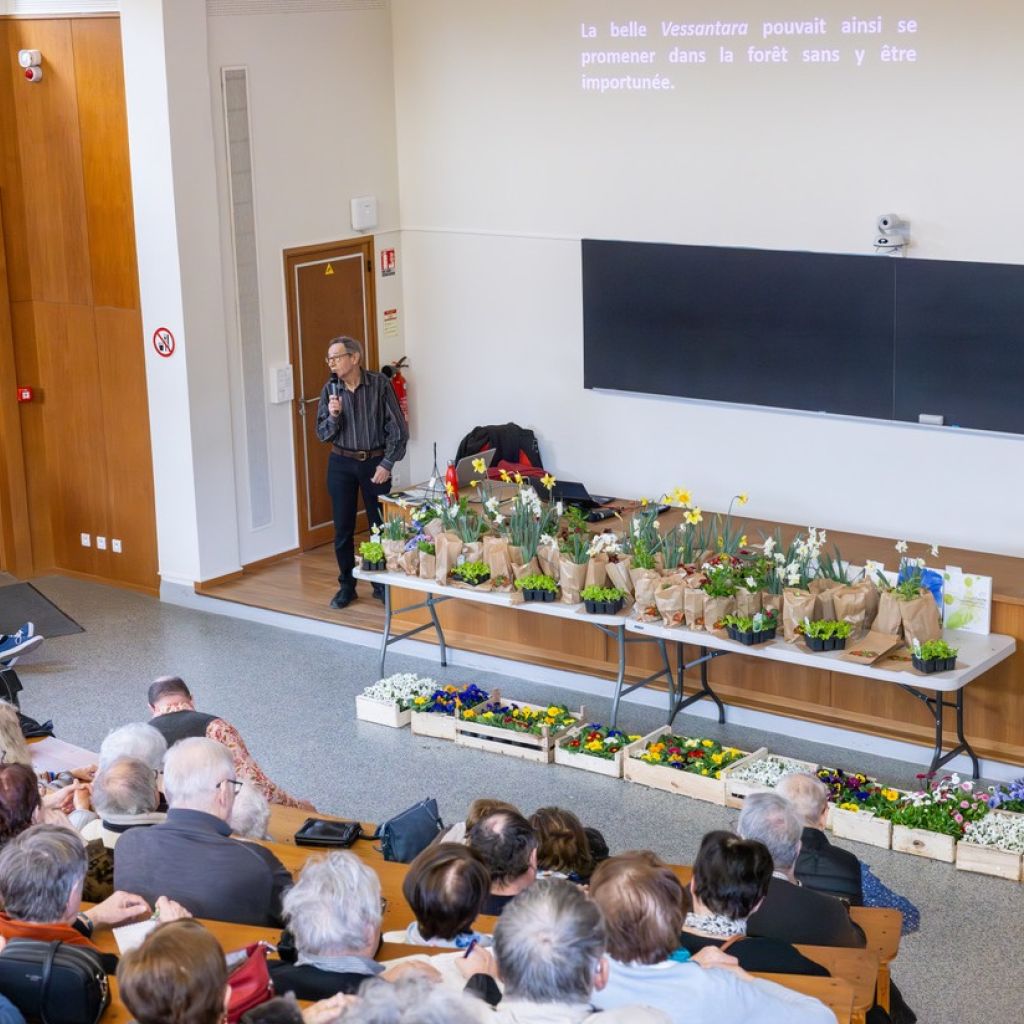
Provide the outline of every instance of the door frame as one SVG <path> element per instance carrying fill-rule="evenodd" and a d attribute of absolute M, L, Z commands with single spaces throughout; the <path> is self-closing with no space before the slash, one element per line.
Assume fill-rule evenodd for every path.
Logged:
<path fill-rule="evenodd" d="M 297 272 L 299 268 L 314 263 L 330 261 L 340 248 L 361 249 L 364 260 L 363 279 L 366 310 L 366 336 L 362 340 L 364 348 L 364 368 L 375 371 L 379 365 L 374 263 L 376 241 L 372 235 L 285 249 L 283 253 L 289 353 L 294 379 L 301 383 L 300 320 L 298 307 Z M 306 437 L 304 422 L 300 411 L 301 399 L 297 389 L 292 401 L 292 417 L 298 539 L 299 548 L 304 551 L 323 544 L 322 540 L 314 540 L 306 522 L 307 495 L 308 487 L 304 446 Z M 360 508 L 357 518 L 357 531 L 366 529 L 365 512 Z"/>

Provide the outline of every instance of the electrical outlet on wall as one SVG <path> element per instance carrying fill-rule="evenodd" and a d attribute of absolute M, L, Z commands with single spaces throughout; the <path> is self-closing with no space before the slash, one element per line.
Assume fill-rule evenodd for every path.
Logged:
<path fill-rule="evenodd" d="M 86 547 L 91 547 L 91 537 L 89 533 L 81 533 L 80 537 L 81 539 L 81 546 Z"/>
<path fill-rule="evenodd" d="M 120 539 L 113 538 L 111 542 L 112 552 L 118 554 L 122 553 L 122 543 Z"/>
<path fill-rule="evenodd" d="M 107 550 L 107 538 L 103 536 L 97 536 L 96 541 L 96 546 L 98 550 Z"/>

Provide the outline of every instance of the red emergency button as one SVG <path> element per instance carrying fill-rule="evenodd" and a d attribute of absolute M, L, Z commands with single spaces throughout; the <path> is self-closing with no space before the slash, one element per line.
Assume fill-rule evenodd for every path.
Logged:
<path fill-rule="evenodd" d="M 29 402 L 33 401 L 34 393 L 32 386 L 19 386 L 17 389 L 17 399 L 19 403 Z"/>

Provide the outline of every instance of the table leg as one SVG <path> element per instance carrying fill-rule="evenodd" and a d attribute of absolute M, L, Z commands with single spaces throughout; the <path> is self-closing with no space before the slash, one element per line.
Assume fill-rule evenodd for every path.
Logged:
<path fill-rule="evenodd" d="M 625 628 L 624 624 L 615 628 L 618 665 L 611 720 L 611 729 L 616 727 L 618 711 L 624 685 L 626 665 L 626 647 Z"/>
<path fill-rule="evenodd" d="M 447 661 L 446 640 L 436 612 L 436 602 L 433 595 L 429 595 L 426 602 L 438 640 L 440 652 L 440 662 L 442 667 L 447 667 Z"/>
<path fill-rule="evenodd" d="M 700 657 L 689 663 L 684 663 L 682 650 L 684 645 L 678 644 L 678 671 L 679 698 L 671 712 L 668 724 L 671 726 L 677 714 L 685 708 L 706 697 L 714 701 L 718 709 L 718 724 L 725 724 L 724 704 L 710 686 L 708 675 L 708 663 L 715 658 L 726 655 L 731 652 L 723 650 L 710 651 L 705 647 L 700 647 Z M 701 687 L 689 697 L 684 697 L 683 683 L 685 670 L 699 665 L 701 669 Z"/>
<path fill-rule="evenodd" d="M 379 678 L 384 679 L 384 667 L 390 635 L 392 618 L 392 614 L 391 585 L 385 584 L 383 588 L 384 592 L 384 605 L 385 617 L 379 661 Z"/>
<path fill-rule="evenodd" d="M 392 588 L 390 584 L 384 583 L 384 596 L 385 618 L 379 661 L 379 672 L 383 679 L 384 667 L 388 646 L 416 635 L 425 630 L 433 628 L 437 637 L 440 655 L 440 664 L 447 667 L 447 650 L 445 637 L 436 612 L 436 605 L 451 598 L 428 594 L 425 601 L 403 608 L 402 612 L 409 612 L 424 608 L 428 610 L 431 620 L 403 633 L 393 636 L 391 630 L 393 613 L 392 600 Z"/>
<path fill-rule="evenodd" d="M 668 679 L 670 711 L 675 698 L 675 688 L 671 665 L 664 640 L 660 638 L 627 636 L 624 624 L 614 628 L 618 649 L 618 667 L 610 728 L 617 728 L 617 718 L 621 697 L 662 678 Z M 652 642 L 658 645 L 662 658 L 663 667 L 639 681 L 628 686 L 624 686 L 626 667 L 626 643 L 650 643 Z M 612 631 L 605 626 L 596 626 L 611 637 Z"/>
<path fill-rule="evenodd" d="M 933 774 L 962 752 L 967 754 L 972 764 L 972 778 L 976 780 L 980 777 L 979 759 L 965 737 L 963 723 L 963 688 L 956 691 L 956 698 L 954 702 L 947 701 L 943 692 L 936 692 L 934 696 L 930 696 L 913 686 L 900 683 L 901 688 L 922 702 L 933 714 L 935 730 L 933 754 L 928 770 L 928 774 Z M 944 711 L 946 707 L 956 710 L 957 745 L 948 751 L 943 752 Z"/>

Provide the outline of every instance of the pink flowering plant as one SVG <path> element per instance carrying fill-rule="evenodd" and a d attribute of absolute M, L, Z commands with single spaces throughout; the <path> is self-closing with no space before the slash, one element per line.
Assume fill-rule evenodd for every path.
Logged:
<path fill-rule="evenodd" d="M 990 811 L 984 796 L 975 793 L 973 784 L 970 780 L 962 781 L 958 775 L 954 774 L 937 780 L 932 776 L 918 775 L 926 783 L 924 788 L 908 795 L 906 801 L 895 809 L 890 818 L 894 824 L 945 834 L 958 839 L 962 837 L 968 823 L 978 821 Z"/>

